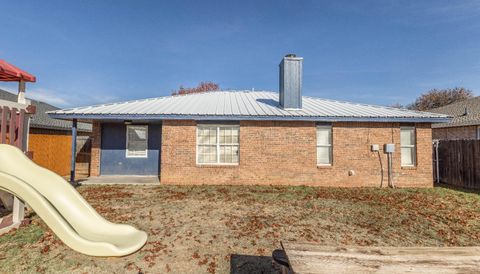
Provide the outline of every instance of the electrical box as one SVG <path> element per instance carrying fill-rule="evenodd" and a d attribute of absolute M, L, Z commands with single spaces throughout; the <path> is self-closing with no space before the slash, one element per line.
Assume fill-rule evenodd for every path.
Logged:
<path fill-rule="evenodd" d="M 372 152 L 376 152 L 379 151 L 379 145 L 377 144 L 372 144 L 371 146 L 371 150 Z"/>
<path fill-rule="evenodd" d="M 393 144 L 384 144 L 384 152 L 387 153 L 391 153 L 395 152 L 395 145 Z"/>

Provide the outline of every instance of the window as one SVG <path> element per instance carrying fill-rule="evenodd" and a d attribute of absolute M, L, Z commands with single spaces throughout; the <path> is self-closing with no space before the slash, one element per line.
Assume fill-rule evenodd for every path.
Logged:
<path fill-rule="evenodd" d="M 332 127 L 328 125 L 324 126 L 317 126 L 317 164 L 320 165 L 331 165 L 332 163 Z"/>
<path fill-rule="evenodd" d="M 413 127 L 401 127 L 400 130 L 400 136 L 401 158 L 401 165 L 404 166 L 415 166 L 416 154 L 416 147 L 415 142 L 416 144 L 415 135 L 415 128 Z"/>
<path fill-rule="evenodd" d="M 238 164 L 239 160 L 239 126 L 235 125 L 199 125 L 197 128 L 197 164 Z"/>
<path fill-rule="evenodd" d="M 127 131 L 126 129 L 127 134 L 126 139 L 127 144 L 126 147 L 126 157 L 141 157 L 146 158 L 147 156 L 148 130 L 148 126 L 144 125 L 127 125 Z"/>
<path fill-rule="evenodd" d="M 477 126 L 476 139 L 479 140 L 480 140 L 480 126 Z"/>

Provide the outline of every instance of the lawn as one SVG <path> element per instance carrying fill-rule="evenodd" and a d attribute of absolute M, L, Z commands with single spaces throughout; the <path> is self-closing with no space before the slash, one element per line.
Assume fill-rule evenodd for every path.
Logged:
<path fill-rule="evenodd" d="M 41 220 L 34 213 L 30 213 L 31 224 L 0 237 L 0 266 L 3 273 L 19 272 L 125 273 L 230 273 L 231 267 L 234 273 L 270 273 L 270 256 L 272 250 L 279 247 L 279 241 L 310 242 L 326 245 L 416 246 L 459 246 L 480 245 L 480 195 L 441 187 L 430 189 L 393 189 L 359 188 L 354 189 L 332 188 L 257 186 L 118 186 L 82 186 L 77 189 L 101 214 L 111 221 L 133 224 L 149 234 L 149 241 L 139 252 L 122 258 L 98 258 L 85 256 L 72 251 L 56 238 Z"/>

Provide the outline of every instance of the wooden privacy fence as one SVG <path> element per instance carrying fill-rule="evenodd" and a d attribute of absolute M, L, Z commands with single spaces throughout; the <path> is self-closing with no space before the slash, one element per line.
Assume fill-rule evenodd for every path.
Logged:
<path fill-rule="evenodd" d="M 0 143 L 5 144 L 9 144 L 14 145 L 18 147 L 24 151 L 25 149 L 24 145 L 24 141 L 25 133 L 24 135 L 25 123 L 25 116 L 26 112 L 25 109 L 10 108 L 6 106 L 0 106 L 0 115 L 1 119 L 0 126 Z"/>
<path fill-rule="evenodd" d="M 439 169 L 438 168 L 440 182 L 456 186 L 473 189 L 480 189 L 480 140 L 441 140 L 438 147 Z"/>

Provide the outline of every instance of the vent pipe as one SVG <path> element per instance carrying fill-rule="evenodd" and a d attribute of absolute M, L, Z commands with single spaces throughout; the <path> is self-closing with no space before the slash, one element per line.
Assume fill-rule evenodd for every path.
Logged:
<path fill-rule="evenodd" d="M 302 73 L 303 59 L 302 57 L 298 57 L 294 54 L 287 54 L 282 60 L 279 66 L 279 102 L 281 107 L 285 109 L 302 109 Z"/>

